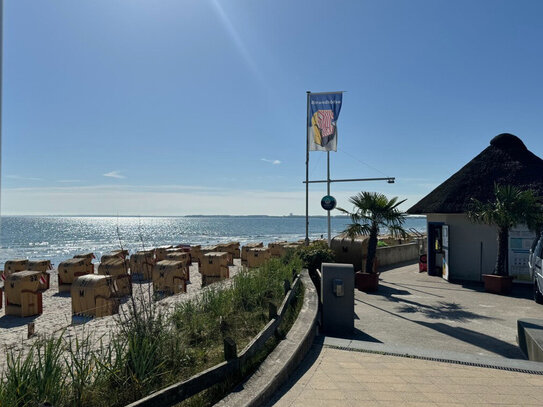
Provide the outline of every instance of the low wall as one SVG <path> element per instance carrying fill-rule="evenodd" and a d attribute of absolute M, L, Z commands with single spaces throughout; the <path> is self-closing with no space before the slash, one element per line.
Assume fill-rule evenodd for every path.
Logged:
<path fill-rule="evenodd" d="M 281 341 L 273 351 L 258 368 L 253 375 L 241 384 L 226 397 L 214 406 L 219 407 L 256 407 L 263 406 L 289 378 L 295 371 L 310 349 L 317 332 L 319 302 L 316 291 L 307 271 L 305 269 L 300 276 L 304 289 L 303 305 L 297 318 L 284 340 Z"/>
<path fill-rule="evenodd" d="M 528 359 L 532 361 L 543 362 L 543 320 L 539 319 L 519 319 L 517 322 L 517 333 L 518 331 L 517 339 L 519 346 Z"/>
<path fill-rule="evenodd" d="M 235 347 L 229 349 L 228 356 L 226 351 L 227 346 L 225 342 L 225 361 L 193 376 L 187 380 L 172 385 L 156 392 L 144 398 L 127 405 L 127 407 L 136 407 L 173 406 L 214 385 L 222 382 L 229 377 L 234 377 L 249 366 L 250 359 L 263 349 L 267 340 L 276 334 L 278 328 L 285 316 L 288 307 L 295 295 L 302 278 L 310 278 L 298 275 L 294 280 L 291 287 L 285 286 L 285 296 L 279 308 L 267 324 L 253 340 L 238 354 Z M 316 334 L 312 331 L 306 334 L 306 341 L 311 342 Z M 314 329 L 315 324 L 314 320 L 310 329 Z"/>
<path fill-rule="evenodd" d="M 376 257 L 378 261 L 378 266 L 384 266 L 410 261 L 417 260 L 419 257 L 419 244 L 415 242 L 406 244 L 392 246 L 378 247 L 377 250 Z"/>

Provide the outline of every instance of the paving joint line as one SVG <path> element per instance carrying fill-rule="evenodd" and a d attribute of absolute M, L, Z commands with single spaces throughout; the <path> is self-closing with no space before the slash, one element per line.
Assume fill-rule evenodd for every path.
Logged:
<path fill-rule="evenodd" d="M 323 347 L 334 349 L 356 352 L 375 354 L 408 358 L 446 363 L 469 366 L 516 372 L 543 376 L 543 371 L 532 370 L 513 367 L 502 366 L 477 362 L 472 362 L 450 359 L 426 356 L 405 353 L 376 350 L 367 349 L 327 344 L 323 344 Z"/>

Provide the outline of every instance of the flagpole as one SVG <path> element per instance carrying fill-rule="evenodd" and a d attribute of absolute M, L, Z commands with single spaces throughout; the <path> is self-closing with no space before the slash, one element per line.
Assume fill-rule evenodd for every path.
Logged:
<path fill-rule="evenodd" d="M 330 151 L 327 151 L 327 195 L 330 196 Z M 331 247 L 331 219 L 330 210 L 328 210 L 327 213 L 328 233 L 328 247 Z"/>
<path fill-rule="evenodd" d="M 311 92 L 307 90 L 307 113 L 305 126 L 306 128 L 306 198 L 306 216 L 305 223 L 306 221 L 305 228 L 305 245 L 308 246 L 309 244 L 309 200 L 308 196 L 309 176 L 309 166 L 308 168 L 309 160 L 309 127 L 308 127 L 310 111 L 310 96 Z"/>
<path fill-rule="evenodd" d="M 3 73 L 2 69 L 3 63 L 3 36 L 4 26 L 3 15 L 4 1 L 0 0 L 0 191 L 1 189 L 1 173 L 2 139 L 2 91 Z M 0 232 L 1 230 L 1 199 L 0 201 Z"/>

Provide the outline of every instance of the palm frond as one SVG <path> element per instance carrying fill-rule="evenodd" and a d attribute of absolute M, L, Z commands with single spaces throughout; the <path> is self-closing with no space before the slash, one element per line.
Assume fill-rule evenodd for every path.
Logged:
<path fill-rule="evenodd" d="M 369 235 L 372 231 L 378 234 L 381 227 L 390 229 L 395 235 L 402 236 L 406 234 L 402 227 L 405 221 L 405 214 L 399 210 L 399 206 L 407 200 L 401 200 L 397 197 L 389 198 L 385 195 L 381 193 L 363 191 L 349 198 L 349 202 L 353 205 L 353 211 L 348 211 L 342 208 L 336 208 L 341 212 L 350 216 L 352 223 L 345 229 L 345 233 L 352 238 L 361 235 Z"/>
<path fill-rule="evenodd" d="M 371 228 L 370 226 L 366 224 L 353 223 L 349 225 L 348 225 L 344 232 L 346 233 L 349 238 L 353 239 L 359 236 L 365 235 L 369 235 L 371 232 Z"/>

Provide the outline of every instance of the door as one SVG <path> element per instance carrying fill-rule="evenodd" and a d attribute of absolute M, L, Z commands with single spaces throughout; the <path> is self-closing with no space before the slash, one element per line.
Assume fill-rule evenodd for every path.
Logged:
<path fill-rule="evenodd" d="M 427 269 L 428 274 L 433 276 L 437 275 L 442 276 L 442 227 L 443 223 L 439 222 L 428 222 L 428 246 Z"/>
<path fill-rule="evenodd" d="M 543 237 L 541 237 L 538 243 L 534 252 L 533 261 L 533 271 L 534 277 L 533 275 L 534 283 L 536 280 L 539 288 L 543 287 Z"/>
<path fill-rule="evenodd" d="M 442 227 L 442 249 L 443 259 L 442 276 L 445 280 L 449 281 L 449 225 L 444 224 Z"/>

